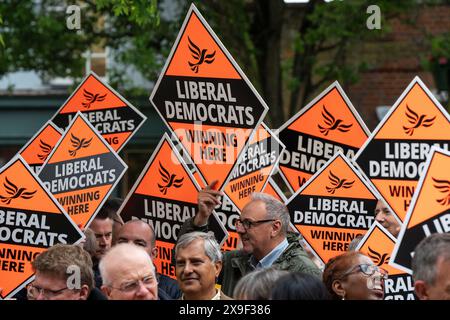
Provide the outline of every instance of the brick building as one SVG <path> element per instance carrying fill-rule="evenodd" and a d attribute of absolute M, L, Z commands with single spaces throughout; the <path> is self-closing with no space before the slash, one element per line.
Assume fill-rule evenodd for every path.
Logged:
<path fill-rule="evenodd" d="M 368 50 L 377 55 L 376 59 L 380 61 L 377 65 L 361 75 L 358 83 L 347 88 L 346 91 L 354 105 L 358 109 L 370 130 L 374 129 L 380 119 L 377 115 L 377 107 L 388 107 L 393 105 L 401 94 L 416 75 L 420 77 L 441 103 L 445 106 L 448 100 L 448 62 L 441 60 L 443 71 L 447 73 L 447 82 L 439 85 L 436 80 L 436 75 L 424 68 L 422 59 L 429 59 L 431 55 L 426 35 L 439 35 L 450 32 L 450 5 L 440 5 L 426 8 L 408 17 L 413 21 L 411 25 L 401 23 L 398 19 L 391 21 L 392 31 L 389 36 L 378 43 L 372 44 Z M 380 115 L 387 109 L 378 108 Z"/>

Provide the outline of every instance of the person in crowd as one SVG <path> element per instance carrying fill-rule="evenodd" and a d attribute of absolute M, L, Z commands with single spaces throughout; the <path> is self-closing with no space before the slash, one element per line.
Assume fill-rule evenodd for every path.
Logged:
<path fill-rule="evenodd" d="M 147 252 L 142 248 L 133 244 L 123 243 L 113 247 L 100 259 L 99 268 L 103 282 L 101 289 L 109 300 L 158 300 L 158 284 L 153 263 Z"/>
<path fill-rule="evenodd" d="M 401 226 L 392 212 L 387 206 L 383 200 L 378 200 L 375 210 L 375 220 L 377 221 L 386 229 L 396 238 L 397 238 L 400 231 Z"/>
<path fill-rule="evenodd" d="M 27 298 L 30 300 L 106 300 L 106 298 L 98 289 L 94 287 L 94 281 L 92 267 L 92 262 L 89 254 L 77 245 L 57 244 L 36 256 L 32 263 L 32 268 L 35 273 L 35 279 L 27 288 Z"/>
<path fill-rule="evenodd" d="M 450 300 L 450 233 L 435 233 L 423 239 L 416 247 L 412 260 L 412 265 L 415 293 L 420 300 Z"/>
<path fill-rule="evenodd" d="M 116 214 L 123 202 L 122 198 L 113 197 L 107 200 L 103 205 L 100 211 L 102 211 L 102 216 L 108 216 L 113 222 L 111 242 L 111 246 L 117 243 L 117 236 L 120 230 L 124 223 L 124 222 L 120 215 Z"/>
<path fill-rule="evenodd" d="M 332 298 L 346 300 L 382 300 L 384 297 L 384 282 L 387 278 L 387 271 L 375 265 L 369 257 L 357 251 L 349 251 L 332 258 L 326 264 L 323 273 L 323 281 Z"/>
<path fill-rule="evenodd" d="M 152 226 L 140 220 L 130 220 L 125 223 L 120 230 L 117 236 L 117 243 L 131 243 L 141 247 L 147 252 L 154 262 L 158 254 L 158 250 L 156 246 L 156 238 Z M 171 299 L 177 299 L 181 297 L 181 291 L 176 280 L 157 272 L 156 274 L 158 282 L 158 295 L 160 300 Z"/>
<path fill-rule="evenodd" d="M 322 281 L 316 277 L 309 274 L 298 272 L 291 272 L 282 276 L 273 284 L 271 296 L 271 300 L 330 300 L 331 298 L 330 294 Z"/>
<path fill-rule="evenodd" d="M 232 295 L 235 287 L 239 279 L 256 268 L 267 268 L 273 266 L 277 269 L 310 273 L 320 278 L 322 274 L 320 270 L 309 257 L 299 242 L 299 236 L 289 230 L 290 216 L 286 206 L 280 201 L 269 195 L 262 193 L 253 193 L 250 201 L 245 205 L 239 219 L 236 219 L 236 230 L 239 235 L 242 245 L 242 249 L 226 252 L 224 256 L 223 269 L 221 276 L 221 283 L 223 292 L 228 295 Z M 215 206 L 220 204 L 219 198 L 223 193 L 212 189 L 218 181 L 214 181 L 198 193 L 198 204 L 199 210 L 193 218 L 186 220 L 181 229 L 180 234 L 196 231 L 208 232 L 208 220 Z"/>
<path fill-rule="evenodd" d="M 232 299 L 218 289 L 216 289 L 216 280 L 222 268 L 222 255 L 219 245 L 213 235 L 209 233 L 197 232 L 185 233 L 179 238 L 175 248 L 176 272 L 177 280 L 183 294 L 181 300 L 229 300 Z"/>
<path fill-rule="evenodd" d="M 234 290 L 233 297 L 238 300 L 269 300 L 271 296 L 274 285 L 279 278 L 285 275 L 290 273 L 284 270 L 280 270 L 270 267 L 271 268 L 258 269 L 248 273 L 239 280 Z"/>
<path fill-rule="evenodd" d="M 110 217 L 108 211 L 101 209 L 89 225 L 89 229 L 91 229 L 94 234 L 96 240 L 96 244 L 95 246 L 96 250 L 93 256 L 92 256 L 95 284 L 97 288 L 100 288 L 102 284 L 102 281 L 98 266 L 100 260 L 112 246 L 112 237 L 113 227 L 114 221 Z"/>

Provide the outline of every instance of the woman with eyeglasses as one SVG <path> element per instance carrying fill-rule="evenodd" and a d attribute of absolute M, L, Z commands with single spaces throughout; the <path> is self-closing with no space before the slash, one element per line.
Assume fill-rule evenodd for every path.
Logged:
<path fill-rule="evenodd" d="M 323 282 L 334 299 L 351 300 L 382 300 L 384 297 L 384 282 L 387 278 L 387 271 L 375 265 L 369 257 L 359 252 L 351 251 L 332 258 L 328 261 L 323 272 Z"/>

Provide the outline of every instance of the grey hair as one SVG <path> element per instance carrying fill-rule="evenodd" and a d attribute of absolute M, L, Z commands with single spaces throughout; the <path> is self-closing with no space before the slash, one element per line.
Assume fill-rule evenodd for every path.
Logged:
<path fill-rule="evenodd" d="M 270 219 L 281 219 L 281 230 L 283 234 L 286 234 L 289 229 L 290 223 L 290 216 L 286 205 L 281 202 L 272 196 L 264 193 L 258 193 L 254 192 L 256 193 L 252 193 L 251 198 L 252 201 L 262 201 L 265 205 L 267 216 Z"/>
<path fill-rule="evenodd" d="M 194 241 L 198 239 L 202 239 L 204 244 L 204 248 L 206 256 L 214 263 L 218 261 L 222 261 L 222 254 L 220 250 L 220 246 L 214 236 L 210 233 L 195 231 L 196 232 L 185 233 L 179 238 L 177 243 L 175 247 L 175 255 L 177 255 L 178 250 L 186 247 Z"/>
<path fill-rule="evenodd" d="M 429 284 L 434 285 L 436 280 L 436 264 L 439 258 L 443 258 L 447 262 L 450 258 L 450 233 L 435 233 L 425 238 L 416 246 L 414 255 L 412 259 L 413 280 L 422 280 Z"/>
<path fill-rule="evenodd" d="M 270 268 L 262 269 L 258 269 L 251 272 L 242 277 L 238 282 L 234 290 L 233 294 L 233 298 L 239 300 L 269 300 L 271 296 L 271 292 L 273 287 L 275 283 L 280 277 L 284 275 L 289 274 L 289 272 L 285 270 L 279 270 L 272 267 Z"/>

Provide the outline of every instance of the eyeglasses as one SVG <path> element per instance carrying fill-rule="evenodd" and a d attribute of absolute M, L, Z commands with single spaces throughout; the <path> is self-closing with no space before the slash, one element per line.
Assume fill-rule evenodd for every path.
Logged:
<path fill-rule="evenodd" d="M 375 265 L 369 264 L 360 264 L 352 268 L 347 272 L 345 273 L 340 277 L 341 279 L 353 273 L 357 272 L 361 272 L 365 275 L 367 276 L 371 276 L 376 272 L 378 272 L 383 280 L 387 280 L 388 278 L 388 273 L 386 270 Z"/>
<path fill-rule="evenodd" d="M 120 291 L 129 293 L 137 291 L 140 287 L 140 281 L 146 287 L 151 289 L 152 288 L 156 287 L 158 283 L 154 276 L 149 275 L 142 278 L 131 281 L 130 281 L 123 283 L 118 287 L 108 286 L 110 287 Z"/>
<path fill-rule="evenodd" d="M 65 290 L 69 287 L 65 287 L 58 290 L 54 290 L 46 289 L 30 284 L 27 288 L 27 294 L 28 298 L 32 299 L 36 299 L 40 294 L 47 299 L 51 299 L 57 296 L 63 292 Z"/>
<path fill-rule="evenodd" d="M 277 219 L 270 219 L 253 221 L 246 219 L 242 220 L 240 219 L 236 219 L 235 222 L 235 227 L 242 227 L 246 230 L 247 230 L 256 225 L 263 223 L 275 221 Z"/>

